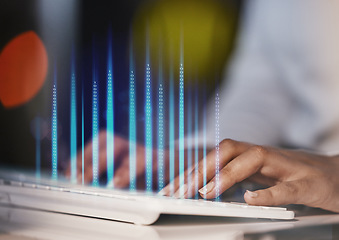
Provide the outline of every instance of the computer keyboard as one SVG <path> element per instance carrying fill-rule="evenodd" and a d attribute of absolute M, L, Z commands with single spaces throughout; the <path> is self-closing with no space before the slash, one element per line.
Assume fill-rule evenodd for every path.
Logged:
<path fill-rule="evenodd" d="M 74 185 L 67 183 L 62 183 L 50 181 L 42 183 L 31 181 L 20 181 L 3 178 L 0 178 L 0 203 L 5 204 L 42 210 L 113 220 L 143 225 L 148 225 L 153 223 L 159 218 L 160 214 L 191 215 L 206 216 L 236 217 L 257 218 L 282 219 L 286 220 L 294 218 L 294 212 L 280 207 L 251 206 L 243 203 L 227 202 L 216 202 L 199 199 L 179 199 L 163 196 L 153 193 L 130 191 Z"/>

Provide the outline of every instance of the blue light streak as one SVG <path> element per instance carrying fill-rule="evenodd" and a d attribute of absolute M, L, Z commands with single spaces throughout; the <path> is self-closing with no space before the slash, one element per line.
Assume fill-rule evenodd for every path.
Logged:
<path fill-rule="evenodd" d="M 175 120 L 174 101 L 174 83 L 173 68 L 173 64 L 171 61 L 170 70 L 170 74 L 169 105 L 169 177 L 170 183 L 173 183 L 173 181 L 175 177 L 175 149 L 174 145 L 175 137 L 175 132 L 174 128 L 175 124 Z M 170 191 L 171 197 L 174 193 L 174 185 L 170 184 Z"/>
<path fill-rule="evenodd" d="M 71 168 L 71 182 L 74 183 L 76 182 L 77 172 L 77 165 L 76 167 L 77 161 L 77 115 L 76 110 L 76 80 L 75 73 L 74 52 L 72 55 L 72 62 L 71 83 L 71 100 L 70 104 L 71 106 L 70 111 L 71 109 L 70 116 L 70 138 Z"/>
<path fill-rule="evenodd" d="M 158 81 L 158 85 L 159 83 L 158 92 L 158 190 L 160 191 L 164 186 L 164 97 L 163 76 L 163 70 L 162 51 L 162 47 L 160 47 L 159 50 L 159 60 Z"/>
<path fill-rule="evenodd" d="M 218 90 L 216 90 L 215 105 L 215 138 L 216 148 L 215 146 L 216 152 L 215 160 L 216 162 L 215 170 L 216 188 L 216 200 L 219 201 L 220 190 L 219 173 L 219 162 L 220 160 L 219 155 L 219 151 L 220 133 L 219 112 L 220 106 L 220 102 Z"/>
<path fill-rule="evenodd" d="M 40 119 L 41 118 L 37 117 L 35 122 L 36 134 L 35 132 L 36 138 L 36 179 L 39 180 L 40 180 L 41 174 L 41 151 L 40 134 Z"/>
<path fill-rule="evenodd" d="M 58 171 L 57 167 L 58 163 L 58 144 L 57 140 L 58 136 L 57 137 L 58 132 L 57 125 L 57 79 L 57 71 L 55 66 L 54 75 L 53 95 L 52 100 L 52 178 L 53 180 L 57 180 L 58 176 Z"/>
<path fill-rule="evenodd" d="M 136 103 L 135 80 L 134 63 L 132 42 L 131 40 L 130 49 L 130 74 L 129 78 L 130 82 L 129 89 L 129 151 L 130 181 L 130 190 L 132 191 L 136 190 Z"/>
<path fill-rule="evenodd" d="M 145 155 L 146 163 L 146 190 L 148 191 L 152 191 L 153 174 L 152 167 L 153 158 L 152 154 L 153 150 L 152 149 L 153 145 L 152 132 L 152 115 L 151 84 L 151 72 L 150 65 L 148 62 L 146 65 L 146 89 L 145 120 L 145 135 L 146 151 Z"/>
<path fill-rule="evenodd" d="M 93 74 L 92 79 L 93 77 L 92 98 L 92 160 L 93 168 L 92 166 L 93 178 L 92 185 L 94 186 L 98 186 L 99 184 L 98 169 L 98 120 L 98 85 L 96 77 L 96 72 L 94 58 L 93 61 Z"/>
<path fill-rule="evenodd" d="M 114 168 L 114 96 L 113 73 L 113 66 L 112 45 L 112 41 L 111 32 L 109 32 L 108 46 L 108 50 L 107 83 L 107 110 L 106 114 L 107 120 L 107 138 L 106 145 L 107 163 L 106 161 L 107 167 L 107 183 L 109 186 L 113 186 Z"/>
<path fill-rule="evenodd" d="M 84 135 L 84 98 L 83 89 L 82 91 L 82 124 L 81 128 L 82 134 L 82 149 L 81 147 L 82 151 L 82 185 L 84 185 L 84 150 L 85 146 L 84 139 L 85 138 Z"/>
<path fill-rule="evenodd" d="M 199 141 L 198 143 L 199 135 L 199 125 L 198 117 L 199 119 L 198 104 L 198 93 L 197 88 L 196 86 L 195 95 L 195 167 L 195 193 L 199 193 L 198 192 L 198 173 L 199 155 Z M 198 194 L 196 194 L 194 198 L 198 199 Z"/>
<path fill-rule="evenodd" d="M 158 100 L 158 151 L 158 189 L 161 190 L 164 186 L 164 91 L 162 83 L 160 83 L 159 85 Z M 161 82 L 162 82 L 162 74 L 160 69 L 159 78 Z"/>
<path fill-rule="evenodd" d="M 184 153 L 185 155 L 184 136 L 184 73 L 183 58 L 183 54 L 181 54 L 181 59 L 179 75 L 179 186 L 180 186 L 179 190 L 180 196 L 184 196 L 184 179 L 185 163 L 184 165 L 185 158 Z"/>
<path fill-rule="evenodd" d="M 187 133 L 188 137 L 187 144 L 188 145 L 187 150 L 187 170 L 188 168 L 190 172 L 192 168 L 192 93 L 191 89 L 189 89 L 188 96 L 188 104 L 187 129 Z M 187 182 L 188 186 L 191 186 L 192 182 L 191 183 L 191 178 L 187 178 Z M 191 192 L 189 192 L 189 197 L 191 194 Z M 190 187 L 189 189 L 191 190 Z"/>
<path fill-rule="evenodd" d="M 206 174 L 207 168 L 206 157 L 207 153 L 206 148 L 206 110 L 204 107 L 203 114 L 203 175 L 204 173 L 203 180 L 203 186 L 205 186 L 207 182 L 207 178 Z M 205 98 L 204 99 L 205 101 Z"/>

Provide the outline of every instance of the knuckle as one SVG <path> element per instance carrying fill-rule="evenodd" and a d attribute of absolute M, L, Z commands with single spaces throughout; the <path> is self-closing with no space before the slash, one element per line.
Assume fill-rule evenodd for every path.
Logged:
<path fill-rule="evenodd" d="M 236 142 L 234 140 L 227 138 L 228 139 L 223 139 L 220 144 L 221 145 L 225 147 L 231 148 L 235 146 Z"/>
<path fill-rule="evenodd" d="M 266 148 L 262 146 L 256 145 L 257 146 L 252 146 L 250 149 L 251 152 L 260 159 L 262 159 L 266 158 L 269 152 Z"/>

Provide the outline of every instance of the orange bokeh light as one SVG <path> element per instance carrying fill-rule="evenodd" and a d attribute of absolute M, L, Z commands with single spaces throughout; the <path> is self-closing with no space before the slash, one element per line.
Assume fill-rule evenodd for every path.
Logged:
<path fill-rule="evenodd" d="M 4 48 L 0 54 L 0 102 L 7 108 L 11 108 L 19 106 L 29 101 L 38 93 L 46 79 L 48 64 L 48 59 L 46 49 L 43 43 L 36 33 L 32 31 L 28 31 L 19 35 L 10 41 Z"/>

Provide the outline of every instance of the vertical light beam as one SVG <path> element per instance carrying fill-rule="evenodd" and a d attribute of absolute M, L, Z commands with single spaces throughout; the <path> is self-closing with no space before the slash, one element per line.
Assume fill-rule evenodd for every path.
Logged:
<path fill-rule="evenodd" d="M 195 114 L 195 193 L 197 193 L 194 198 L 198 198 L 198 173 L 199 155 L 199 141 L 198 143 L 199 137 L 198 133 L 199 131 L 199 125 L 198 117 L 199 119 L 198 104 L 198 88 L 196 85 L 195 92 Z"/>
<path fill-rule="evenodd" d="M 175 132 L 174 128 L 175 124 L 175 120 L 174 101 L 174 87 L 173 64 L 173 60 L 171 57 L 170 72 L 170 79 L 169 100 L 169 167 L 170 165 L 169 170 L 170 181 L 168 182 L 173 183 L 175 176 L 175 149 L 174 145 L 175 137 Z M 174 185 L 170 184 L 170 191 L 171 197 L 174 193 Z"/>
<path fill-rule="evenodd" d="M 84 138 L 84 96 L 83 91 L 85 90 L 82 90 L 82 130 L 81 128 L 82 132 L 82 149 L 81 147 L 82 151 L 82 185 L 84 185 L 84 149 L 85 145 L 84 140 L 85 136 Z"/>
<path fill-rule="evenodd" d="M 54 73 L 54 79 L 53 90 L 52 109 L 52 178 L 53 180 L 57 180 L 58 176 L 58 171 L 57 167 L 58 163 L 58 152 L 57 133 L 58 135 L 57 126 L 57 71 L 55 66 Z"/>
<path fill-rule="evenodd" d="M 112 44 L 112 40 L 111 31 L 109 31 L 108 43 L 108 47 L 107 80 L 107 110 L 106 114 L 107 124 L 106 148 L 107 160 L 106 165 L 107 163 L 107 182 L 108 186 L 113 186 L 114 168 L 114 96 L 113 73 L 113 67 Z"/>
<path fill-rule="evenodd" d="M 164 186 L 164 97 L 163 76 L 163 65 L 162 50 L 162 46 L 160 46 L 159 49 L 159 60 L 158 81 L 159 86 L 158 91 L 158 190 L 160 191 Z M 159 41 L 161 44 L 161 37 L 159 37 Z"/>
<path fill-rule="evenodd" d="M 183 47 L 183 43 L 181 40 L 180 66 L 179 71 L 179 186 L 180 186 L 179 190 L 180 196 L 184 196 L 184 175 L 185 165 L 184 163 L 185 159 L 184 152 L 185 154 L 184 137 L 184 85 L 184 68 Z"/>
<path fill-rule="evenodd" d="M 219 146 L 220 138 L 219 113 L 220 105 L 218 89 L 216 89 L 215 104 L 215 134 L 216 154 L 215 158 L 216 163 L 215 168 L 216 189 L 216 200 L 219 201 L 219 196 L 220 192 L 219 191 L 220 187 L 219 183 L 219 160 L 220 162 L 219 153 Z"/>
<path fill-rule="evenodd" d="M 192 165 L 192 123 L 192 93 L 191 88 L 189 88 L 188 93 L 188 105 L 187 114 L 187 133 L 188 137 L 187 144 L 187 170 L 188 168 L 190 172 L 191 171 Z M 187 182 L 188 186 L 191 186 L 192 182 L 191 183 L 191 178 L 187 178 Z M 191 197 L 192 188 L 188 188 L 190 192 L 188 192 L 188 195 Z"/>
<path fill-rule="evenodd" d="M 147 30 L 146 47 L 146 74 L 145 105 L 145 136 L 146 150 L 145 154 L 146 166 L 146 190 L 149 192 L 153 191 L 152 190 L 153 176 L 153 158 L 152 154 L 153 150 L 153 142 L 152 119 L 152 104 L 151 83 L 151 79 L 150 56 L 150 52 L 148 31 Z"/>
<path fill-rule="evenodd" d="M 74 51 L 72 54 L 71 81 L 71 92 L 70 101 L 71 99 L 70 106 L 70 138 L 71 168 L 71 183 L 75 183 L 77 179 L 77 168 L 76 164 L 77 158 L 77 123 L 76 102 L 76 83 L 75 70 L 75 66 Z"/>
<path fill-rule="evenodd" d="M 164 92 L 162 80 L 162 66 L 160 66 L 159 71 L 159 79 L 158 100 L 158 189 L 161 190 L 164 186 Z"/>
<path fill-rule="evenodd" d="M 203 115 L 203 186 L 205 186 L 207 182 L 207 172 L 206 174 L 207 169 L 206 154 L 207 156 L 206 143 L 206 109 L 204 106 Z M 204 105 L 205 103 L 206 97 L 204 93 Z"/>
<path fill-rule="evenodd" d="M 152 110 L 151 89 L 151 84 L 150 65 L 148 62 L 146 65 L 146 96 L 145 117 L 145 129 L 146 155 L 145 157 L 146 161 L 146 190 L 148 191 L 152 191 L 152 184 L 153 180 L 152 171 L 152 161 L 153 163 L 152 148 L 153 142 L 152 135 Z"/>
<path fill-rule="evenodd" d="M 94 186 L 98 186 L 99 184 L 98 169 L 98 83 L 97 81 L 96 70 L 94 52 L 94 46 L 93 48 L 93 52 L 92 81 L 93 86 L 92 89 L 92 144 L 92 162 L 93 166 L 92 170 L 93 174 L 93 178 L 92 185 Z"/>
<path fill-rule="evenodd" d="M 130 79 L 129 86 L 129 155 L 130 177 L 130 190 L 134 191 L 135 189 L 136 191 L 136 96 L 135 87 L 136 89 L 135 82 L 134 62 L 133 49 L 133 44 L 131 39 L 130 46 L 130 62 L 129 67 L 130 72 L 129 81 Z"/>

